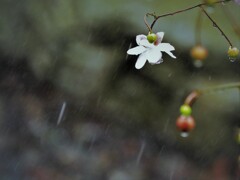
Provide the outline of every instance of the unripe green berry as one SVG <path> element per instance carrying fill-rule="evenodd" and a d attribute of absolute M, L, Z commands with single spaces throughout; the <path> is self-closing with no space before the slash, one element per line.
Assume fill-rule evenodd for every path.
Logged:
<path fill-rule="evenodd" d="M 231 48 L 233 47 L 229 47 L 228 54 L 229 57 L 232 58 L 237 58 L 239 54 L 239 50 L 235 47 Z"/>
<path fill-rule="evenodd" d="M 205 0 L 205 4 L 206 3 L 211 6 L 212 5 L 218 1 L 216 0 Z"/>
<path fill-rule="evenodd" d="M 157 39 L 157 35 L 153 33 L 149 33 L 147 36 L 147 41 L 148 39 L 149 43 L 154 43 Z"/>
<path fill-rule="evenodd" d="M 181 115 L 183 115 L 187 116 L 191 115 L 192 111 L 192 109 L 189 105 L 185 104 L 180 107 L 180 111 Z"/>
<path fill-rule="evenodd" d="M 236 139 L 238 144 L 240 144 L 240 128 L 237 133 Z"/>

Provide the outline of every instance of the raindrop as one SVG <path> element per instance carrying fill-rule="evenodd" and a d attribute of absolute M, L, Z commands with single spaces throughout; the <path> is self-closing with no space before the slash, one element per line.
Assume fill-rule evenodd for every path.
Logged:
<path fill-rule="evenodd" d="M 193 63 L 196 68 L 201 68 L 203 65 L 203 61 L 199 60 L 194 60 L 194 62 Z"/>
<path fill-rule="evenodd" d="M 130 42 L 128 50 L 129 49 L 132 47 L 132 42 L 131 44 Z"/>
<path fill-rule="evenodd" d="M 137 157 L 136 164 L 138 165 L 139 164 L 141 159 L 143 155 L 143 154 L 146 144 L 144 140 L 141 144 L 141 146 Z"/>
<path fill-rule="evenodd" d="M 230 62 L 235 62 L 237 58 L 233 57 L 229 57 Z"/>
<path fill-rule="evenodd" d="M 130 43 L 128 48 L 129 50 L 132 46 L 132 43 Z M 125 58 L 127 61 L 128 57 L 128 54 L 126 52 L 126 56 Z"/>
<path fill-rule="evenodd" d="M 58 117 L 57 124 L 58 125 L 59 125 L 63 118 L 63 117 L 65 110 L 66 106 L 66 102 L 63 102 L 60 112 Z"/>
<path fill-rule="evenodd" d="M 189 136 L 189 133 L 187 132 L 182 132 L 181 131 L 180 136 L 185 138 Z"/>

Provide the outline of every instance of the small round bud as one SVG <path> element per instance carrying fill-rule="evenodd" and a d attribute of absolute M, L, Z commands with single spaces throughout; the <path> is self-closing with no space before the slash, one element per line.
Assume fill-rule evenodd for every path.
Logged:
<path fill-rule="evenodd" d="M 235 47 L 229 47 L 228 52 L 229 59 L 230 58 L 237 58 L 239 54 L 239 49 L 238 49 Z"/>
<path fill-rule="evenodd" d="M 157 39 L 157 35 L 153 33 L 149 33 L 147 36 L 147 41 L 148 39 L 149 43 L 154 43 Z"/>
<path fill-rule="evenodd" d="M 216 0 L 205 0 L 203 1 L 209 5 L 212 5 L 218 1 Z"/>
<path fill-rule="evenodd" d="M 180 115 L 177 120 L 176 123 L 177 128 L 181 131 L 184 132 L 188 132 L 192 130 L 193 128 L 194 130 L 195 125 L 195 121 L 193 117 L 192 116 L 188 116 Z"/>
<path fill-rule="evenodd" d="M 240 135 L 239 133 L 236 139 L 238 144 L 240 144 Z"/>
<path fill-rule="evenodd" d="M 239 127 L 236 133 L 236 140 L 239 145 L 240 143 L 240 129 Z"/>
<path fill-rule="evenodd" d="M 193 47 L 190 52 L 192 58 L 196 60 L 202 60 L 206 59 L 207 55 L 208 57 L 208 53 L 207 49 L 200 45 L 197 45 Z"/>
<path fill-rule="evenodd" d="M 181 115 L 183 115 L 187 116 L 191 115 L 192 111 L 192 109 L 189 105 L 185 104 L 180 107 L 180 111 Z"/>

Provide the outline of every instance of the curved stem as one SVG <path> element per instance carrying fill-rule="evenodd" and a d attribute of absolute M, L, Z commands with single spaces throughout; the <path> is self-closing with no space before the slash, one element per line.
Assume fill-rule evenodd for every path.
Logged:
<path fill-rule="evenodd" d="M 208 5 L 208 3 L 201 3 L 196 5 L 180 10 L 170 13 L 168 13 L 158 16 L 154 15 L 156 14 L 146 13 L 149 15 L 153 16 L 155 18 L 152 24 L 151 25 L 151 29 L 152 29 L 157 20 L 162 17 L 170 16 L 180 13 L 193 9 L 197 8 L 201 6 Z M 227 0 L 221 0 L 216 2 L 213 4 L 223 3 L 229 1 Z"/>
<path fill-rule="evenodd" d="M 152 32 L 152 29 L 158 19 L 162 17 L 170 16 L 187 11 L 193 9 L 197 8 L 201 8 L 204 13 L 213 24 L 221 33 L 228 42 L 231 47 L 233 47 L 233 46 L 231 42 L 224 32 L 222 30 L 217 24 L 208 14 L 203 7 L 204 5 L 208 5 L 208 3 L 199 3 L 201 4 L 196 4 L 198 5 L 193 6 L 180 10 L 170 13 L 165 14 L 158 16 L 154 15 L 156 14 L 151 13 L 147 13 L 144 17 L 144 21 L 147 26 L 150 32 L 151 30 Z M 152 22 L 151 26 L 149 26 L 146 20 L 146 16 L 147 16 L 150 15 L 154 17 L 154 21 Z M 224 3 L 230 1 L 228 0 L 221 0 L 219 1 L 218 1 L 212 4 Z"/>
<path fill-rule="evenodd" d="M 208 14 L 202 6 L 200 6 L 200 7 L 204 13 L 209 19 L 211 21 L 212 21 L 214 27 L 216 27 L 221 33 L 228 42 L 231 47 L 233 47 L 232 43 L 231 42 L 224 32 L 222 30 L 217 24 Z"/>
<path fill-rule="evenodd" d="M 228 89 L 239 88 L 240 90 L 240 82 L 236 82 L 234 83 L 226 84 L 212 87 L 203 89 L 199 89 L 195 90 L 190 93 L 189 94 L 185 99 L 184 102 L 184 104 L 186 104 L 190 106 L 194 105 L 193 104 L 201 95 L 214 92 L 216 91 L 220 91 Z"/>
<path fill-rule="evenodd" d="M 240 82 L 236 82 L 234 83 L 226 84 L 212 87 L 204 89 L 198 90 L 197 90 L 200 94 L 204 94 L 213 92 L 218 91 L 229 89 L 238 88 L 240 88 Z"/>
<path fill-rule="evenodd" d="M 222 5 L 222 9 L 224 13 L 229 20 L 235 33 L 236 33 L 236 36 L 237 34 L 240 39 L 240 25 L 239 24 L 229 10 L 228 7 L 224 7 L 224 9 Z"/>
<path fill-rule="evenodd" d="M 148 29 L 151 34 L 152 30 L 152 29 L 149 25 L 146 19 L 146 18 L 148 15 L 147 13 L 144 17 L 144 22 Z"/>

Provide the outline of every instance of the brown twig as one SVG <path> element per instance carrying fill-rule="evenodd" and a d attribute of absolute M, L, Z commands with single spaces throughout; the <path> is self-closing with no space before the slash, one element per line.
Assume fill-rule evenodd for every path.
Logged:
<path fill-rule="evenodd" d="M 213 24 L 213 26 L 217 28 L 228 42 L 231 47 L 233 47 L 232 43 L 231 42 L 224 32 L 222 30 L 217 24 L 209 15 L 205 10 L 203 7 L 204 6 L 209 4 L 207 3 L 201 3 L 196 5 L 195 5 L 184 9 L 169 13 L 164 14 L 159 16 L 156 16 L 155 13 L 147 13 L 144 17 L 144 21 L 150 32 L 151 30 L 152 32 L 152 29 L 158 19 L 163 17 L 170 16 L 187 11 L 193 9 L 198 8 L 202 9 L 202 10 L 204 13 Z M 150 27 L 149 24 L 147 22 L 146 17 L 149 15 L 154 17 L 154 21 L 152 23 Z M 221 1 L 217 1 L 212 4 L 224 3 L 230 1 L 228 0 L 219 0 Z"/>
<path fill-rule="evenodd" d="M 240 82 L 234 82 L 236 83 L 231 83 L 222 85 L 214 86 L 209 88 L 201 89 L 197 89 L 191 92 L 185 99 L 184 104 L 186 104 L 190 106 L 194 105 L 193 104 L 199 97 L 200 96 L 204 94 L 212 93 L 218 91 L 226 90 L 228 89 L 232 89 L 236 88 L 240 90 Z"/>
<path fill-rule="evenodd" d="M 147 15 L 150 15 L 154 17 L 155 18 L 152 24 L 151 25 L 151 30 L 158 19 L 163 17 L 170 16 L 180 13 L 193 9 L 197 8 L 201 6 L 208 5 L 208 3 L 201 3 L 196 5 L 180 10 L 170 13 L 168 13 L 158 16 L 154 15 L 156 14 L 147 13 Z M 221 0 L 216 2 L 213 4 L 223 3 L 229 1 L 227 0 Z"/>
<path fill-rule="evenodd" d="M 151 34 L 152 30 L 152 29 L 149 25 L 146 19 L 146 18 L 148 15 L 147 13 L 144 17 L 144 22 L 148 29 Z"/>
<path fill-rule="evenodd" d="M 231 42 L 224 32 L 222 30 L 217 24 L 208 14 L 202 6 L 200 6 L 200 7 L 205 14 L 213 24 L 213 26 L 217 28 L 228 42 L 231 47 L 233 47 L 233 46 Z"/>

